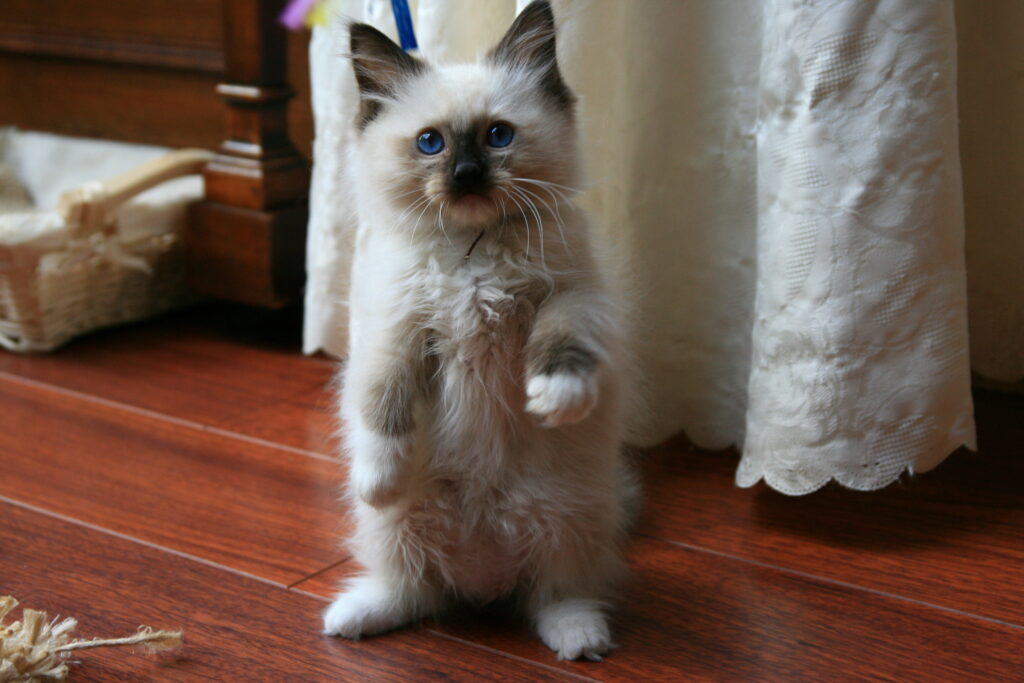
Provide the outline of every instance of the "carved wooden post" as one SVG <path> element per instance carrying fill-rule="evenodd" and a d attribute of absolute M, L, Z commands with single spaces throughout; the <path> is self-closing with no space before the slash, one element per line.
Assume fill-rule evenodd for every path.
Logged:
<path fill-rule="evenodd" d="M 286 81 L 286 33 L 276 20 L 284 2 L 280 0 L 224 0 L 225 81 L 216 88 L 226 104 L 226 139 L 205 171 L 206 198 L 192 209 L 188 242 L 191 285 L 205 295 L 276 308 L 297 299 L 304 279 L 304 257 L 309 177 L 308 165 L 287 138 L 287 103 L 293 94 Z"/>

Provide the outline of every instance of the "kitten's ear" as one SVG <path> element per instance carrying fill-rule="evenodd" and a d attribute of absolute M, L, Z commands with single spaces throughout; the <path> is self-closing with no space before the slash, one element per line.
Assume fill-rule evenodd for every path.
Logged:
<path fill-rule="evenodd" d="M 380 109 L 381 104 L 380 99 L 394 96 L 403 80 L 422 72 L 425 68 L 425 63 L 407 54 L 384 34 L 371 26 L 361 23 L 352 23 L 349 27 L 351 59 L 362 102 L 360 115 L 361 127 L 370 121 Z"/>
<path fill-rule="evenodd" d="M 491 60 L 518 68 L 526 68 L 536 72 L 545 91 L 555 98 L 556 102 L 566 108 L 571 107 L 575 98 L 562 79 L 557 63 L 555 22 L 550 3 L 546 0 L 535 0 L 520 13 L 499 43 L 488 55 Z"/>

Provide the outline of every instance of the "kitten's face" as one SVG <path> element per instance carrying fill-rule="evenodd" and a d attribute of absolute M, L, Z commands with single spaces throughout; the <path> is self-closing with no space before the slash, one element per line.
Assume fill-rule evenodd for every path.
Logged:
<path fill-rule="evenodd" d="M 554 206 L 558 187 L 575 183 L 575 137 L 572 95 L 563 84 L 554 59 L 554 26 L 547 3 L 535 3 L 526 9 L 488 59 L 477 64 L 433 67 L 407 56 L 380 34 L 360 24 L 352 27 L 353 58 L 362 96 L 359 125 L 362 129 L 363 169 L 371 182 L 410 223 L 478 229 L 510 222 L 535 220 L 532 207 Z"/>

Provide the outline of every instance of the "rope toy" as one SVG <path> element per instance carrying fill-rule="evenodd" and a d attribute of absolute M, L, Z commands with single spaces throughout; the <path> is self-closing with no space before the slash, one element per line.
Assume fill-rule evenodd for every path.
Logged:
<path fill-rule="evenodd" d="M 71 631 L 77 627 L 77 620 L 71 617 L 49 620 L 45 612 L 24 608 L 22 612 L 22 620 L 6 624 L 6 617 L 19 603 L 12 596 L 0 596 L 0 683 L 41 683 L 45 681 L 60 681 L 65 679 L 69 671 L 67 664 L 63 661 L 71 651 L 80 649 L 132 645 L 141 645 L 150 652 L 161 651 L 177 648 L 182 644 L 182 631 L 155 631 L 150 627 L 141 625 L 134 635 L 122 638 L 81 640 L 71 640 Z"/>

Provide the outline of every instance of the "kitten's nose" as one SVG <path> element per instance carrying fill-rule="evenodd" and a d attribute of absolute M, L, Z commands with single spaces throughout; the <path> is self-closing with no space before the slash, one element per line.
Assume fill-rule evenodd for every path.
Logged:
<path fill-rule="evenodd" d="M 458 189 L 471 190 L 478 188 L 482 183 L 484 174 L 482 166 L 475 161 L 471 160 L 464 160 L 458 162 L 454 168 L 453 177 L 454 182 Z"/>

